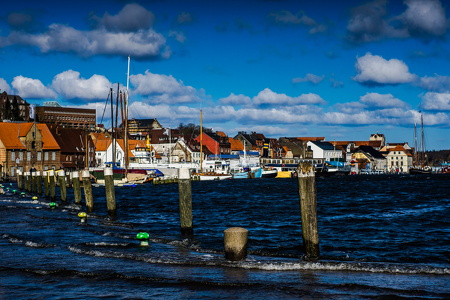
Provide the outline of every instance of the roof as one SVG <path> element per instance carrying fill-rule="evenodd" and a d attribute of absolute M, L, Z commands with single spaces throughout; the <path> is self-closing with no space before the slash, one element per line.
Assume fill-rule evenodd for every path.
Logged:
<path fill-rule="evenodd" d="M 0 139 L 6 149 L 26 149 L 25 145 L 20 141 L 20 137 L 25 137 L 35 123 L 28 122 L 24 123 L 0 122 Z M 45 150 L 58 150 L 61 148 L 51 133 L 46 124 L 36 124 L 37 129 L 39 130 L 42 136 L 43 148 Z"/>
<path fill-rule="evenodd" d="M 373 148 L 374 147 L 362 145 L 357 148 L 357 151 L 360 150 L 371 155 L 373 158 L 380 159 L 385 159 L 385 157 L 378 151 Z"/>
<path fill-rule="evenodd" d="M 318 147 L 324 150 L 336 150 L 334 146 L 329 142 L 315 141 L 308 141 L 310 142 L 317 146 Z"/>
<path fill-rule="evenodd" d="M 230 136 L 229 141 L 231 145 L 231 151 L 243 151 L 244 147 L 243 143 L 239 140 L 232 138 Z"/>

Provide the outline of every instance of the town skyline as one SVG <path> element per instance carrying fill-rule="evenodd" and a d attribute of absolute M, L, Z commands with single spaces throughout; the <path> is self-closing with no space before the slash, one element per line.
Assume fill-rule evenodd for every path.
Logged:
<path fill-rule="evenodd" d="M 67 3 L 20 1 L 5 3 L 0 28 L 0 59 L 3 69 L 0 75 L 0 89 L 12 95 L 19 95 L 29 103 L 42 105 L 46 101 L 58 101 L 62 106 L 96 109 L 99 123 L 110 88 L 116 89 L 118 81 L 125 89 L 127 77 L 127 58 L 131 55 L 129 118 L 141 119 L 156 118 L 167 127 L 175 128 L 181 123 L 199 124 L 199 110 L 203 110 L 203 126 L 229 135 L 241 131 L 262 133 L 269 138 L 304 136 L 324 136 L 328 140 L 367 140 L 372 133 L 385 134 L 388 143 L 409 143 L 412 147 L 414 123 L 420 123 L 420 114 L 424 117 L 427 150 L 449 149 L 450 108 L 449 43 L 448 39 L 449 9 L 444 1 L 348 1 L 344 3 L 284 1 L 215 2 L 212 6 L 199 1 L 116 1 L 106 1 Z"/>

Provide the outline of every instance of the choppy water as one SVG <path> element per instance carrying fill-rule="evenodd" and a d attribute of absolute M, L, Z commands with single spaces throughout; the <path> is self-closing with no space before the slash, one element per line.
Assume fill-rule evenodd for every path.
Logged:
<path fill-rule="evenodd" d="M 177 185 L 149 185 L 116 188 L 118 218 L 112 221 L 107 218 L 104 188 L 94 188 L 95 210 L 86 224 L 81 224 L 76 214 L 86 208 L 74 205 L 70 188 L 67 204 L 59 202 L 57 209 L 49 209 L 49 201 L 42 197 L 37 200 L 12 194 L 0 195 L 0 299 L 264 299 L 293 299 L 304 298 L 337 299 L 399 298 L 434 299 L 450 298 L 450 176 L 349 176 L 316 179 L 321 260 L 315 263 L 303 261 L 301 226 L 297 180 L 291 179 L 246 179 L 208 182 L 192 182 L 194 221 L 194 238 L 187 238 L 180 234 Z M 223 247 L 223 230 L 237 226 L 249 229 L 248 258 L 242 262 L 225 261 Z M 141 231 L 149 232 L 151 247 L 142 249 L 134 236 Z"/>

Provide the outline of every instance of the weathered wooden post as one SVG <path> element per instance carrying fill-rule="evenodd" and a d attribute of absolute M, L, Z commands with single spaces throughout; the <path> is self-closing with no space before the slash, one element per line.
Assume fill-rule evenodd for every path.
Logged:
<path fill-rule="evenodd" d="M 87 210 L 88 214 L 89 213 L 93 212 L 94 207 L 94 203 L 92 191 L 92 187 L 90 179 L 90 175 L 89 170 L 83 170 L 82 172 L 83 190 L 84 188 L 85 199 Z"/>
<path fill-rule="evenodd" d="M 116 216 L 116 209 L 115 190 L 114 186 L 113 169 L 111 168 L 105 168 L 104 170 L 105 184 L 106 196 L 108 215 L 109 217 L 114 219 Z"/>
<path fill-rule="evenodd" d="M 36 172 L 36 176 L 37 192 L 38 196 L 41 196 L 42 194 L 42 179 L 41 172 L 39 171 Z"/>
<path fill-rule="evenodd" d="M 62 170 L 58 172 L 58 176 L 60 188 L 60 197 L 63 202 L 66 202 L 67 200 L 67 195 L 66 178 L 65 172 L 66 171 Z"/>
<path fill-rule="evenodd" d="M 30 172 L 26 172 L 24 173 L 25 175 L 25 191 L 30 192 L 31 188 L 30 179 Z"/>
<path fill-rule="evenodd" d="M 75 204 L 80 205 L 81 205 L 82 200 L 80 184 L 79 172 L 78 171 L 74 171 L 73 173 L 72 171 L 72 183 L 74 196 L 74 200 Z"/>
<path fill-rule="evenodd" d="M 49 196 L 49 181 L 50 183 L 49 175 L 49 171 L 45 172 L 44 173 L 44 193 L 46 198 L 50 197 Z"/>
<path fill-rule="evenodd" d="M 248 237 L 248 232 L 245 228 L 237 227 L 233 227 L 225 230 L 224 233 L 224 238 L 225 258 L 228 260 L 237 261 L 245 259 L 247 255 Z"/>
<path fill-rule="evenodd" d="M 178 172 L 178 176 L 179 200 L 179 209 L 180 217 L 181 233 L 184 235 L 193 235 L 193 228 L 192 205 L 192 194 L 191 187 L 190 170 L 187 168 L 180 168 Z"/>
<path fill-rule="evenodd" d="M 24 179 L 22 172 L 19 170 L 17 170 L 17 179 L 18 189 L 21 190 L 23 189 L 23 185 Z"/>
<path fill-rule="evenodd" d="M 314 261 L 318 260 L 319 256 L 319 241 L 318 232 L 317 209 L 316 191 L 315 182 L 315 175 L 314 168 L 310 162 L 301 162 L 298 167 L 298 174 L 299 192 L 300 200 L 301 218 L 303 243 L 305 254 L 305 260 Z"/>
<path fill-rule="evenodd" d="M 35 171 L 30 171 L 30 191 L 31 193 L 35 193 L 36 191 L 36 184 L 35 175 Z"/>
<path fill-rule="evenodd" d="M 51 201 L 55 201 L 56 189 L 55 177 L 55 173 L 54 170 L 50 170 L 48 173 L 49 179 L 50 198 Z"/>

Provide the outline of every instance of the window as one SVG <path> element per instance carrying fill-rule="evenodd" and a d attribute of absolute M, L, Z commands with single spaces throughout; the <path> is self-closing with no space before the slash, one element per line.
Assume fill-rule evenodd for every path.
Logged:
<path fill-rule="evenodd" d="M 53 151 L 52 154 L 52 160 L 56 160 L 56 151 Z"/>
<path fill-rule="evenodd" d="M 37 161 L 41 161 L 42 157 L 42 152 L 40 151 L 38 152 L 37 153 Z"/>
<path fill-rule="evenodd" d="M 11 152 L 11 161 L 15 161 L 15 152 L 13 152 L 15 151 Z"/>
<path fill-rule="evenodd" d="M 49 153 L 48 152 L 44 152 L 44 160 L 48 161 L 49 159 Z"/>
<path fill-rule="evenodd" d="M 27 161 L 31 161 L 31 153 L 29 150 L 27 153 Z"/>
<path fill-rule="evenodd" d="M 23 152 L 21 152 L 23 151 L 19 152 L 19 159 L 22 160 L 23 160 Z"/>

